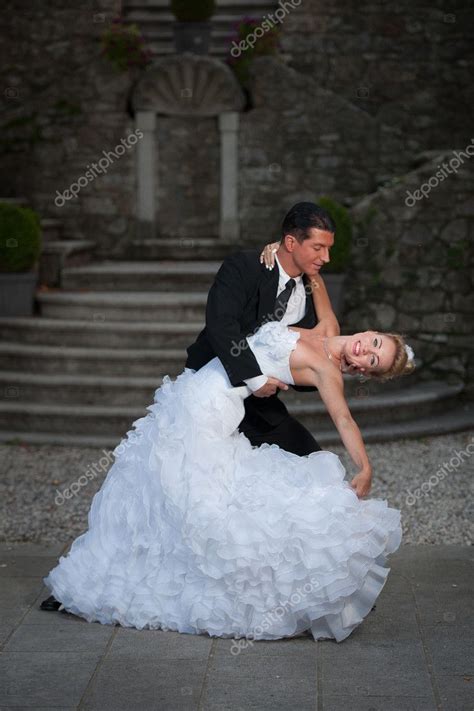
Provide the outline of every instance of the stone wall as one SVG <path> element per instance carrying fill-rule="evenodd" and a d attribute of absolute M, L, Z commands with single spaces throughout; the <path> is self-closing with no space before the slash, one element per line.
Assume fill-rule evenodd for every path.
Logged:
<path fill-rule="evenodd" d="M 474 6 L 465 0 L 452 0 L 448 3 L 437 0 L 429 3 L 400 0 L 396 3 L 341 0 L 302 0 L 294 10 L 290 10 L 283 24 L 283 46 L 293 67 L 309 75 L 322 87 L 329 89 L 369 113 L 381 122 L 402 129 L 407 151 L 414 153 L 431 148 L 442 149 L 452 145 L 465 147 L 471 139 L 474 109 L 474 91 L 471 79 L 474 65 Z M 292 0 L 284 3 L 290 8 Z"/>
<path fill-rule="evenodd" d="M 425 379 L 434 377 L 460 378 L 473 384 L 474 376 L 474 175 L 470 161 L 474 161 L 474 141 L 470 146 L 471 157 L 465 153 L 449 151 L 436 156 L 416 170 L 401 177 L 393 187 L 380 189 L 354 206 L 352 212 L 356 228 L 345 300 L 344 333 L 371 329 L 400 332 L 406 335 L 419 360 L 418 378 Z"/>
<path fill-rule="evenodd" d="M 219 230 L 220 192 L 219 135 L 216 117 L 168 117 L 160 116 L 157 125 L 157 163 L 156 168 L 157 202 L 159 206 L 158 227 L 163 237 L 192 238 L 204 238 L 217 235 Z"/>
<path fill-rule="evenodd" d="M 470 118 L 463 104 L 467 86 L 465 60 L 454 61 L 451 43 L 436 45 L 432 85 L 425 74 L 427 43 L 415 42 L 416 32 L 406 29 L 397 34 L 394 15 L 368 5 L 360 10 L 306 0 L 284 21 L 285 49 L 289 51 L 291 64 L 268 58 L 255 62 L 252 95 L 253 108 L 241 115 L 240 152 L 240 209 L 243 239 L 258 243 L 276 235 L 282 217 L 291 203 L 326 193 L 349 203 L 409 168 L 416 152 L 433 144 L 438 148 L 451 145 L 451 134 L 460 135 L 457 127 Z M 100 55 L 99 36 L 120 8 L 117 0 L 86 0 L 80 8 L 65 0 L 56 0 L 46 8 L 41 2 L 6 3 L 4 17 L 9 26 L 3 48 L 2 78 L 4 111 L 0 129 L 3 170 L 0 179 L 0 195 L 25 196 L 43 216 L 62 218 L 67 237 L 96 239 L 99 256 L 119 256 L 135 234 L 136 194 L 136 149 L 130 148 L 102 173 L 82 187 L 78 196 L 59 206 L 54 200 L 107 152 L 115 149 L 135 128 L 129 100 L 139 74 L 119 74 Z M 158 138 L 157 183 L 167 235 L 210 236 L 217 231 L 218 185 L 218 133 L 215 120 L 188 121 L 181 118 L 160 121 Z M 392 109 L 399 104 L 411 76 L 405 66 L 421 71 L 417 82 L 409 84 L 411 129 Z M 449 109 L 444 99 L 435 111 L 432 103 L 449 84 L 457 94 Z M 442 29 L 451 38 L 461 31 L 461 13 L 454 22 L 442 22 Z M 368 84 L 370 96 L 355 96 L 353 89 Z M 427 12 L 433 27 L 440 22 L 440 12 Z M 408 24 L 416 13 L 412 9 L 403 16 Z M 436 137 L 423 117 L 436 127 Z M 420 115 L 413 101 L 420 99 Z M 466 30 L 459 47 L 465 47 Z M 400 63 L 387 61 L 393 55 Z M 452 72 L 453 82 L 445 81 Z"/>
<path fill-rule="evenodd" d="M 2 14 L 8 26 L 2 39 L 3 60 L 0 67 L 3 105 L 0 136 L 2 170 L 0 174 L 0 196 L 24 196 L 44 217 L 56 217 L 64 221 L 65 233 L 70 238 L 95 239 L 105 255 L 120 253 L 122 239 L 128 240 L 133 229 L 135 208 L 135 172 L 133 147 L 113 161 L 106 171 L 82 187 L 77 197 L 59 207 L 54 203 L 58 191 L 62 193 L 87 170 L 87 166 L 104 158 L 103 151 L 111 151 L 134 130 L 134 123 L 127 110 L 127 102 L 135 76 L 128 74 L 120 74 L 100 56 L 99 36 L 120 5 L 116 0 L 86 0 L 78 6 L 64 0 L 47 3 L 6 1 Z"/>
<path fill-rule="evenodd" d="M 319 195 L 329 195 L 338 200 L 347 201 L 375 190 L 377 186 L 408 167 L 402 141 L 395 130 L 376 121 L 367 113 L 331 91 L 322 88 L 310 77 L 299 72 L 272 58 L 260 58 L 253 63 L 251 93 L 253 108 L 242 115 L 240 141 L 240 201 L 243 232 L 248 237 L 257 234 L 266 239 L 265 235 L 278 233 L 281 221 L 291 204 L 301 200 L 315 201 Z"/>

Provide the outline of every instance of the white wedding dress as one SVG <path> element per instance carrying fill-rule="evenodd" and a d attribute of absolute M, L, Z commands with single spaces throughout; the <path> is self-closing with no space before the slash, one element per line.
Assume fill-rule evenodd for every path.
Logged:
<path fill-rule="evenodd" d="M 92 502 L 88 517 L 89 530 L 80 536 L 43 581 L 68 612 L 100 623 L 247 639 L 275 639 L 310 630 L 314 638 L 345 639 L 369 612 L 387 579 L 386 557 L 401 545 L 400 511 L 389 507 L 386 500 L 359 499 L 344 477 L 346 473 L 339 457 L 326 450 L 299 457 L 274 445 L 254 446 L 237 428 L 244 416 L 243 400 L 251 393 L 247 386 L 232 387 L 218 357 L 196 372 L 188 367 L 174 380 L 166 375 L 146 416 L 139 418 L 114 451 L 115 460 Z M 293 384 L 288 360 L 300 335 L 278 322 L 268 322 L 247 339 L 264 373 Z"/>

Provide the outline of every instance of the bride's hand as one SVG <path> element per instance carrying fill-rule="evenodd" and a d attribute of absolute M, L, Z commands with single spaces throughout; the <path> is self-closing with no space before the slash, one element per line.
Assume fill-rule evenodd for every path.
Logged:
<path fill-rule="evenodd" d="M 280 242 L 274 242 L 266 245 L 262 251 L 260 255 L 260 263 L 264 262 L 267 269 L 273 269 L 275 261 L 275 257 L 274 254 L 278 249 L 280 245 Z"/>
<path fill-rule="evenodd" d="M 355 492 L 359 498 L 366 496 L 370 492 L 372 480 L 372 475 L 365 472 L 361 471 L 351 480 L 350 485 L 355 491 Z"/>

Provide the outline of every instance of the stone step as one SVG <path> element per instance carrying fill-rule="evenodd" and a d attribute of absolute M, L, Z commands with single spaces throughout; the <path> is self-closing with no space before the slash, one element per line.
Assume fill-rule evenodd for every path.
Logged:
<path fill-rule="evenodd" d="M 92 256 L 96 245 L 95 241 L 85 240 L 52 240 L 43 244 L 40 258 L 39 275 L 40 283 L 49 287 L 55 287 L 60 285 L 61 281 L 61 273 L 65 268 L 70 267 L 84 265 L 90 262 Z"/>
<path fill-rule="evenodd" d="M 135 375 L 118 376 L 77 373 L 73 374 L 50 372 L 39 372 L 27 373 L 13 370 L 9 371 L 3 370 L 0 373 L 0 387 L 4 399 L 12 401 L 75 404 L 117 405 L 126 404 L 138 407 L 149 401 L 150 396 L 161 384 L 163 377 Z M 430 412 L 455 405 L 462 392 L 462 385 L 447 385 L 433 382 L 417 384 L 402 390 L 375 393 L 361 397 L 357 390 L 347 388 L 346 395 L 352 412 L 362 419 L 376 419 L 380 414 L 386 417 L 388 411 L 393 422 L 404 419 L 417 413 Z M 315 412 L 324 413 L 325 409 L 316 393 L 302 393 L 290 388 L 287 392 L 280 394 L 284 401 L 297 408 L 299 414 L 310 419 Z M 396 408 L 398 412 L 389 412 Z"/>
<path fill-rule="evenodd" d="M 124 259 L 129 259 L 135 261 L 169 260 L 174 261 L 198 261 L 202 260 L 211 261 L 217 260 L 222 261 L 225 257 L 242 249 L 255 248 L 263 249 L 265 242 L 256 240 L 252 242 L 241 240 L 237 242 L 230 242 L 222 240 L 217 237 L 213 238 L 187 238 L 177 239 L 163 238 L 132 240 L 124 250 Z"/>
<path fill-rule="evenodd" d="M 0 203 L 7 203 L 5 204 L 21 207 L 29 207 L 29 200 L 25 197 L 0 197 Z"/>
<path fill-rule="evenodd" d="M 19 430 L 28 425 L 40 432 L 46 423 L 48 431 L 74 432 L 74 424 L 67 425 L 76 410 L 81 412 L 89 429 L 82 429 L 82 420 L 76 424 L 76 431 L 83 434 L 116 432 L 117 422 L 124 428 L 128 427 L 127 422 L 136 417 L 153 401 L 153 394 L 162 382 L 161 378 L 131 377 L 136 374 L 132 372 L 122 377 L 113 378 L 109 375 L 80 377 L 56 375 L 54 371 L 48 371 L 49 375 L 39 374 L 37 370 L 34 375 L 2 371 L 0 375 L 0 385 L 4 396 L 0 404 L 0 430 L 9 426 Z M 446 386 L 440 383 L 423 383 L 397 393 L 380 394 L 366 398 L 348 397 L 348 403 L 352 414 L 359 426 L 410 421 L 438 413 L 443 414 L 458 405 L 462 386 Z M 300 393 L 282 393 L 281 398 L 287 405 L 290 412 L 305 426 L 316 431 L 329 427 L 330 418 L 324 405 L 316 393 L 305 393 L 303 401 Z M 40 411 L 44 419 L 41 424 Z M 46 398 L 38 403 L 38 398 Z M 33 422 L 34 414 L 38 419 Z"/>
<path fill-rule="evenodd" d="M 121 376 L 48 373 L 39 372 L 28 373 L 17 371 L 0 370 L 0 400 L 14 402 L 76 405 L 124 405 L 140 407 L 152 401 L 154 392 L 162 383 L 162 377 L 150 376 Z M 301 394 L 291 388 L 284 395 L 285 402 L 301 403 L 304 408 L 311 400 L 311 394 Z"/>
<path fill-rule="evenodd" d="M 135 348 L 139 345 L 141 349 L 174 348 L 185 348 L 191 344 L 204 326 L 204 322 L 175 323 L 116 321 L 102 322 L 104 321 L 59 319 L 40 317 L 23 318 L 11 317 L 0 317 L 0 334 L 3 341 L 34 345 L 67 346 L 122 348 Z"/>
<path fill-rule="evenodd" d="M 269 11 L 276 6 L 275 2 L 260 0 L 216 0 L 216 9 L 212 19 L 219 16 L 222 12 L 244 12 L 249 16 L 257 13 Z M 125 13 L 135 12 L 146 12 L 159 14 L 162 13 L 168 13 L 173 20 L 174 18 L 169 9 L 169 0 L 125 0 L 123 4 L 123 9 Z"/>
<path fill-rule="evenodd" d="M 172 56 L 176 53 L 173 41 L 171 39 L 167 40 L 153 40 L 146 36 L 146 46 L 153 57 L 161 57 Z M 229 53 L 229 48 L 228 43 L 216 43 L 211 41 L 209 48 L 209 56 L 215 57 L 220 59 L 225 60 Z"/>
<path fill-rule="evenodd" d="M 63 231 L 63 223 L 59 220 L 55 218 L 41 218 L 41 232 L 42 236 L 43 248 L 46 246 L 44 245 L 62 241 Z"/>
<path fill-rule="evenodd" d="M 129 15 L 128 21 L 146 25 L 146 40 L 150 40 L 170 42 L 174 40 L 173 26 L 175 19 L 171 13 L 158 13 L 146 11 L 135 11 Z M 238 22 L 242 16 L 236 12 L 234 13 L 229 12 L 225 13 L 217 14 L 212 18 L 211 37 L 213 45 L 220 41 L 228 43 L 230 37 L 234 36 L 234 24 Z"/>
<path fill-rule="evenodd" d="M 207 292 L 221 263 L 217 261 L 184 261 L 148 262 L 106 261 L 101 263 L 78 267 L 64 269 L 62 273 L 62 287 L 67 290 L 84 289 L 99 291 L 113 290 L 118 291 L 203 291 Z"/>
<path fill-rule="evenodd" d="M 97 431 L 90 429 L 90 409 L 57 407 L 53 410 L 46 411 L 43 407 L 33 406 L 29 408 L 30 415 L 25 419 L 19 408 L 0 404 L 0 441 L 9 444 L 41 444 L 71 446 L 92 446 L 113 448 L 119 444 L 134 420 L 147 414 L 145 410 L 138 410 L 128 413 L 129 422 L 123 428 L 123 423 L 127 418 L 122 408 L 114 408 L 104 417 L 105 413 L 102 409 L 102 422 L 106 422 L 110 416 L 116 423 L 116 430 L 112 432 Z M 382 423 L 361 426 L 362 435 L 366 443 L 425 437 L 472 429 L 474 425 L 474 409 L 471 403 L 463 404 L 452 410 L 435 416 L 427 416 L 399 423 Z M 329 420 L 326 426 L 313 431 L 314 436 L 323 448 L 329 448 L 335 444 L 340 445 L 341 441 L 338 432 Z M 67 422 L 67 426 L 56 431 L 46 429 L 51 422 Z M 35 428 L 35 423 L 41 426 Z M 18 423 L 21 427 L 15 428 Z"/>
<path fill-rule="evenodd" d="M 127 21 L 138 25 L 149 49 L 157 56 L 174 54 L 173 25 L 175 18 L 169 10 L 169 3 L 164 0 L 131 0 L 124 5 L 123 11 Z M 244 17 L 253 17 L 260 20 L 276 9 L 278 3 L 253 0 L 243 0 L 239 2 L 227 0 L 220 0 L 217 4 L 216 12 L 211 19 L 211 39 L 210 54 L 214 56 L 225 57 L 229 54 L 229 39 L 235 34 L 235 24 Z"/>
<path fill-rule="evenodd" d="M 17 371 L 29 373 L 91 374 L 109 375 L 117 377 L 135 375 L 142 377 L 151 376 L 157 378 L 165 374 L 175 375 L 182 371 L 185 362 L 186 354 L 185 349 L 134 349 L 69 347 L 36 345 L 1 342 L 0 347 L 0 371 Z"/>
<path fill-rule="evenodd" d="M 42 316 L 49 318 L 101 321 L 144 321 L 180 323 L 204 322 L 207 293 L 177 292 L 73 292 L 49 291 L 47 292 L 37 292 L 37 299 Z"/>

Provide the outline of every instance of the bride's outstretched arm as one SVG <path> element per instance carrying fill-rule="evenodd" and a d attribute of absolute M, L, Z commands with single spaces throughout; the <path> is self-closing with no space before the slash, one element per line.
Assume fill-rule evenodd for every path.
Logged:
<path fill-rule="evenodd" d="M 354 463 L 358 469 L 356 476 L 352 479 L 351 484 L 359 497 L 367 495 L 370 491 L 372 476 L 372 470 L 360 431 L 351 414 L 344 395 L 342 378 L 338 375 L 326 369 L 322 371 L 313 371 L 315 375 L 315 384 L 326 407 L 340 435 L 344 445 Z"/>

